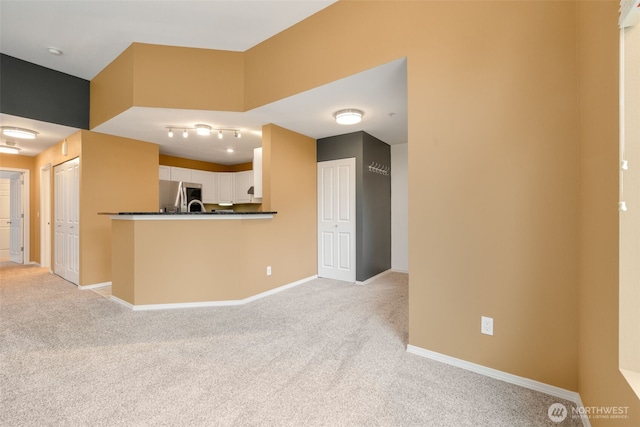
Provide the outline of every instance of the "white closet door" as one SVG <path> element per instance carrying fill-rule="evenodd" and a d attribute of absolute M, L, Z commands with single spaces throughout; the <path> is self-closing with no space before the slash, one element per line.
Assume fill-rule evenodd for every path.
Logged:
<path fill-rule="evenodd" d="M 351 282 L 355 282 L 356 276 L 356 252 L 355 163 L 355 158 L 318 162 L 318 276 Z"/>
<path fill-rule="evenodd" d="M 54 184 L 55 200 L 54 204 L 55 226 L 55 236 L 54 273 L 75 284 L 79 284 L 79 257 L 80 253 L 79 240 L 79 230 L 80 226 L 79 213 L 79 159 L 77 158 L 54 167 L 55 180 Z"/>

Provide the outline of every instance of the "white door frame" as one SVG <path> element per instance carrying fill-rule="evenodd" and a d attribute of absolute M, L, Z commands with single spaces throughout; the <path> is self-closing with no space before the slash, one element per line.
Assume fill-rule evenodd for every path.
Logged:
<path fill-rule="evenodd" d="M 52 232 L 51 215 L 51 165 L 50 163 L 40 168 L 40 253 L 40 266 L 51 270 L 51 230 Z"/>
<path fill-rule="evenodd" d="M 12 168 L 2 167 L 0 169 L 0 173 L 4 172 L 11 173 L 21 173 L 22 175 L 24 184 L 22 185 L 21 200 L 24 217 L 23 222 L 22 244 L 23 250 L 23 264 L 27 264 L 30 263 L 30 244 L 29 246 L 30 238 L 30 172 L 28 169 Z"/>
<path fill-rule="evenodd" d="M 357 273 L 356 266 L 357 255 L 356 220 L 356 158 L 346 158 L 335 160 L 317 162 L 317 202 L 318 210 L 317 215 L 318 237 L 318 276 L 355 283 Z M 343 179 L 345 168 L 348 172 L 346 187 Z M 331 173 L 325 177 L 324 170 L 332 169 Z M 323 189 L 327 183 L 330 187 L 327 192 Z M 325 200 L 329 195 L 329 201 Z M 327 178 L 329 182 L 325 182 Z"/>

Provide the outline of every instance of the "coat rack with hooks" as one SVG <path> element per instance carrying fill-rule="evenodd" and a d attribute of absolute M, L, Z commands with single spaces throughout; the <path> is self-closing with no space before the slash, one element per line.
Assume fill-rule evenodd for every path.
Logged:
<path fill-rule="evenodd" d="M 368 167 L 369 172 L 371 172 L 386 176 L 390 175 L 390 167 L 388 166 L 382 165 L 375 162 L 372 162 Z"/>

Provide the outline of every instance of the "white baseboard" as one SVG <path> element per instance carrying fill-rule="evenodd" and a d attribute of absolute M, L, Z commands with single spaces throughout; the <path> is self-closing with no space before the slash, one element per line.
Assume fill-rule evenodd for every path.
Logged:
<path fill-rule="evenodd" d="M 562 399 L 571 401 L 581 408 L 582 404 L 579 393 L 571 391 L 529 379 L 490 368 L 470 362 L 414 346 L 408 345 L 406 350 L 410 353 L 454 366 L 509 383 L 513 384 L 544 393 Z"/>
<path fill-rule="evenodd" d="M 364 285 L 368 284 L 377 279 L 393 271 L 390 269 L 388 269 L 372 277 L 371 277 L 364 281 L 360 282 L 361 281 L 356 281 L 355 284 L 360 285 Z"/>
<path fill-rule="evenodd" d="M 154 304 L 135 305 L 131 304 L 112 295 L 111 299 L 135 311 L 159 310 L 183 308 L 212 307 L 227 306 L 242 305 L 291 288 L 307 282 L 317 278 L 317 275 L 314 275 L 264 292 L 239 300 L 211 301 L 180 303 Z"/>
<path fill-rule="evenodd" d="M 409 271 L 407 270 L 396 269 L 392 268 L 391 271 L 398 273 L 409 274 Z"/>
<path fill-rule="evenodd" d="M 80 286 L 78 286 L 78 289 L 83 290 L 88 290 L 100 288 L 110 286 L 112 285 L 112 282 L 110 280 L 109 282 L 105 282 L 88 285 Z"/>

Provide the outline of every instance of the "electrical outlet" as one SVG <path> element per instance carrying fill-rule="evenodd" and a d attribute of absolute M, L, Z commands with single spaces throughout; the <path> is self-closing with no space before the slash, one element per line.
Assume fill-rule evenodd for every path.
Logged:
<path fill-rule="evenodd" d="M 272 272 L 271 266 L 267 266 L 266 271 L 267 276 L 269 276 L 273 273 Z"/>
<path fill-rule="evenodd" d="M 493 318 L 482 316 L 481 319 L 481 333 L 484 334 L 493 336 Z"/>

